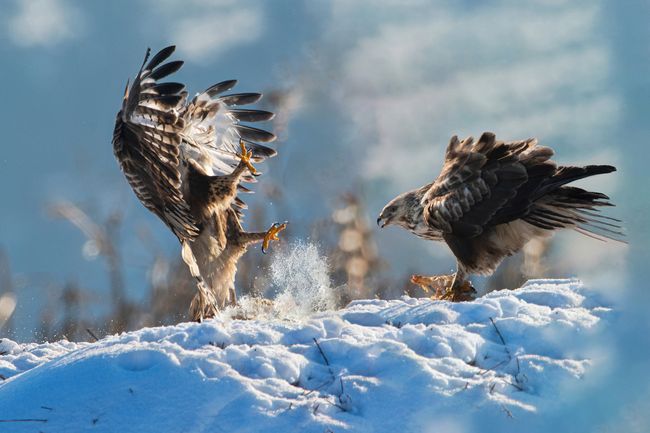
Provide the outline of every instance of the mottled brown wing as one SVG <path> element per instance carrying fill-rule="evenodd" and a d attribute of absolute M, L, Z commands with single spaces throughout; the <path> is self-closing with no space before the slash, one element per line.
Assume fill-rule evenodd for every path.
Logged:
<path fill-rule="evenodd" d="M 248 151 L 252 151 L 252 159 L 256 164 L 276 155 L 276 150 L 260 143 L 268 143 L 274 141 L 276 137 L 273 133 L 241 123 L 244 122 L 267 122 L 275 116 L 271 112 L 250 108 L 246 109 L 237 107 L 255 103 L 263 96 L 259 93 L 244 93 L 224 94 L 236 85 L 236 80 L 229 80 L 215 84 L 193 98 L 180 114 L 185 121 L 184 140 L 180 147 L 183 155 L 197 163 L 208 176 L 220 176 L 230 174 L 240 162 L 240 140 L 244 143 Z M 237 196 L 232 204 L 233 211 L 241 218 L 247 205 Z M 241 177 L 242 182 L 255 182 L 255 177 L 248 172 Z M 240 183 L 237 192 L 252 192 Z"/>
<path fill-rule="evenodd" d="M 186 123 L 184 134 L 188 138 L 183 145 L 185 153 L 199 164 L 205 172 L 211 175 L 229 175 L 240 162 L 240 139 L 253 154 L 253 161 L 258 163 L 277 154 L 275 150 L 259 143 L 268 143 L 277 139 L 273 133 L 241 123 L 244 122 L 263 122 L 271 120 L 274 116 L 271 112 L 255 109 L 242 109 L 234 107 L 255 103 L 263 96 L 259 93 L 251 93 L 221 94 L 236 86 L 237 80 L 228 80 L 214 85 L 194 97 L 181 113 Z M 255 181 L 249 176 L 245 176 L 246 181 Z"/>
<path fill-rule="evenodd" d="M 199 230 L 181 191 L 181 176 L 179 170 L 180 147 L 182 140 L 181 136 L 184 126 L 184 119 L 178 115 L 185 103 L 187 93 L 181 83 L 158 83 L 158 80 L 178 70 L 182 65 L 182 61 L 174 61 L 162 64 L 173 52 L 175 47 L 171 46 L 159 51 L 147 64 L 149 49 L 141 68 L 131 87 L 127 88 L 122 107 L 117 116 L 113 139 L 114 153 L 130 185 L 141 202 L 167 225 L 181 241 L 190 239 L 197 235 Z"/>
<path fill-rule="evenodd" d="M 601 165 L 557 167 L 550 159 L 554 153 L 550 148 L 538 146 L 535 139 L 503 143 L 496 140 L 493 134 L 485 132 L 475 144 L 472 137 L 460 142 L 453 136 L 447 151 L 445 164 L 439 178 L 429 187 L 422 200 L 424 218 L 429 225 L 442 231 L 444 239 L 465 269 L 473 273 L 490 274 L 503 258 L 519 250 L 531 238 L 545 235 L 556 229 L 570 228 L 592 237 L 621 241 L 620 221 L 597 213 L 599 207 L 611 206 L 604 194 L 591 192 L 565 185 L 573 181 L 594 175 L 615 172 L 614 166 Z"/>
<path fill-rule="evenodd" d="M 496 141 L 493 133 L 484 133 L 475 144 L 471 136 L 461 142 L 454 135 L 448 146 L 442 173 L 430 187 L 423 198 L 424 217 L 427 223 L 448 235 L 469 238 L 478 236 L 498 218 L 504 223 L 521 217 L 520 209 L 513 208 L 513 201 L 518 195 L 518 191 L 529 179 L 525 163 L 537 157 L 543 164 L 552 154 L 551 149 L 536 146 L 535 140 L 506 143 Z M 504 210 L 509 210 L 508 218 L 504 218 Z M 554 165 L 550 165 L 549 170 L 554 169 Z"/>
<path fill-rule="evenodd" d="M 620 241 L 621 232 L 618 220 L 595 213 L 598 207 L 611 206 L 606 195 L 564 185 L 583 178 L 615 171 L 615 167 L 607 165 L 569 166 L 558 167 L 551 159 L 553 152 L 551 148 L 538 146 L 535 139 L 510 142 L 497 142 L 492 133 L 484 133 L 475 144 L 471 137 L 461 142 L 453 138 L 447 151 L 446 160 L 441 176 L 434 182 L 425 195 L 423 201 L 425 217 L 430 224 L 442 228 L 443 233 L 460 238 L 471 238 L 479 236 L 489 228 L 509 223 L 521 219 L 538 228 L 549 230 L 572 228 L 583 234 Z"/>

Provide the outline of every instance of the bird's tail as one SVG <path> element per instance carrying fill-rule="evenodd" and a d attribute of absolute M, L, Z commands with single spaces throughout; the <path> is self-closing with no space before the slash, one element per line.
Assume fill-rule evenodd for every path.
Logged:
<path fill-rule="evenodd" d="M 616 171 L 615 167 L 608 165 L 590 165 L 582 167 L 574 166 L 561 166 L 557 168 L 554 174 L 543 182 L 537 190 L 532 198 L 533 202 L 567 184 L 580 179 L 600 174 L 604 174 Z"/>
<path fill-rule="evenodd" d="M 207 287 L 199 269 L 198 263 L 190 245 L 190 241 L 183 241 L 181 254 L 183 260 L 188 267 L 192 276 L 196 279 L 198 292 L 191 301 L 189 312 L 192 319 L 197 321 L 201 321 L 206 318 L 214 317 L 218 312 L 218 302 L 213 292 Z"/>
<path fill-rule="evenodd" d="M 620 220 L 601 214 L 600 208 L 614 206 L 607 195 L 597 192 L 587 191 L 578 187 L 562 186 L 572 181 L 593 175 L 612 172 L 616 169 L 611 166 L 588 166 L 584 167 L 560 167 L 558 175 L 551 179 L 554 187 L 534 203 L 530 213 L 523 219 L 538 227 L 549 230 L 560 228 L 571 228 L 584 235 L 600 240 L 612 240 L 625 243 Z"/>
<path fill-rule="evenodd" d="M 199 267 L 196 259 L 191 249 L 190 241 L 182 241 L 182 246 L 181 255 L 183 260 L 188 267 L 192 276 L 196 278 L 201 278 Z"/>

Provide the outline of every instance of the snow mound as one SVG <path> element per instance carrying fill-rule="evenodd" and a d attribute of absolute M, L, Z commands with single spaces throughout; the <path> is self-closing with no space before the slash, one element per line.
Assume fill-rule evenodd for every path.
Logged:
<path fill-rule="evenodd" d="M 177 432 L 457 432 L 486 430 L 485 419 L 496 429 L 525 426 L 526 419 L 545 416 L 569 402 L 572 394 L 564 390 L 577 387 L 590 368 L 590 349 L 598 341 L 599 320 L 609 313 L 575 280 L 536 281 L 518 290 L 494 292 L 473 302 L 455 303 L 417 299 L 355 301 L 341 311 L 318 313 L 302 321 L 276 321 L 216 319 L 202 323 L 185 323 L 168 327 L 151 328 L 109 337 L 92 344 L 64 342 L 21 345 L 5 339 L 0 344 L 0 372 L 6 380 L 0 383 L 0 420 L 11 420 L 11 432 L 36 431 Z"/>

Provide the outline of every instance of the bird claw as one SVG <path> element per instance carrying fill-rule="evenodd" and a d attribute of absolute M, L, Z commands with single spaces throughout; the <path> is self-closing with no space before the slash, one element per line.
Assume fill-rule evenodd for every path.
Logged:
<path fill-rule="evenodd" d="M 239 144 L 242 153 L 237 155 L 246 166 L 250 172 L 254 176 L 258 176 L 259 172 L 256 169 L 251 162 L 252 155 L 252 151 L 247 150 L 245 146 L 244 142 L 241 138 Z"/>
<path fill-rule="evenodd" d="M 477 292 L 469 280 L 466 280 L 461 283 L 457 283 L 452 286 L 449 286 L 444 294 L 440 299 L 447 300 L 454 302 L 470 301 L 475 299 Z"/>
<path fill-rule="evenodd" d="M 265 255 L 272 240 L 279 241 L 278 233 L 284 230 L 287 226 L 288 222 L 285 222 L 281 224 L 276 222 L 269 228 L 264 237 L 262 245 L 262 251 Z"/>

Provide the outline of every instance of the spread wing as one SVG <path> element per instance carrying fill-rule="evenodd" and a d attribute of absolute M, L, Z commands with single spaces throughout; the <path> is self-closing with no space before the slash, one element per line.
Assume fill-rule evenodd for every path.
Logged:
<path fill-rule="evenodd" d="M 275 140 L 275 135 L 264 130 L 242 124 L 242 122 L 262 122 L 270 120 L 274 117 L 273 113 L 261 110 L 236 108 L 257 102 L 263 96 L 258 93 L 243 93 L 223 94 L 234 87 L 238 83 L 234 80 L 229 80 L 214 85 L 194 97 L 181 113 L 185 123 L 181 151 L 184 158 L 191 159 L 196 162 L 207 176 L 229 175 L 239 163 L 240 141 L 241 139 L 248 150 L 252 151 L 252 160 L 257 163 L 275 155 L 276 150 L 259 143 L 267 143 Z M 245 203 L 236 196 L 231 205 L 240 218 L 241 210 L 246 208 Z M 255 177 L 248 173 L 242 176 L 243 182 L 255 182 Z M 251 192 L 248 188 L 240 184 L 237 189 L 241 192 Z"/>
<path fill-rule="evenodd" d="M 273 114 L 267 111 L 238 107 L 256 102 L 262 97 L 259 93 L 223 94 L 235 86 L 235 79 L 213 85 L 187 103 L 187 92 L 183 84 L 174 82 L 158 82 L 181 68 L 183 61 L 165 62 L 176 48 L 172 45 L 160 51 L 147 62 L 150 53 L 148 49 L 142 66 L 131 87 L 126 90 L 121 110 L 117 116 L 113 139 L 114 152 L 127 179 L 140 201 L 166 223 L 180 240 L 192 239 L 198 234 L 201 223 L 191 211 L 189 201 L 183 194 L 188 192 L 184 185 L 189 160 L 197 164 L 207 176 L 229 175 L 239 163 L 239 144 L 241 139 L 253 153 L 253 162 L 259 162 L 276 154 L 275 150 L 261 144 L 275 140 L 275 134 L 241 123 L 267 121 L 273 118 Z M 231 205 L 239 216 L 246 205 L 236 196 Z M 241 180 L 254 183 L 254 177 L 247 173 Z M 240 184 L 237 189 L 242 192 L 250 192 L 248 188 Z"/>
<path fill-rule="evenodd" d="M 190 239 L 198 234 L 197 224 L 190 212 L 189 206 L 184 199 L 181 191 L 180 148 L 185 121 L 179 114 L 185 103 L 187 93 L 181 83 L 161 83 L 157 81 L 178 70 L 183 65 L 182 60 L 163 63 L 173 52 L 176 47 L 170 46 L 160 51 L 147 63 L 150 53 L 148 49 L 142 66 L 131 87 L 126 90 L 121 110 L 117 116 L 113 139 L 114 153 L 129 183 L 142 203 L 163 220 L 180 240 Z"/>

